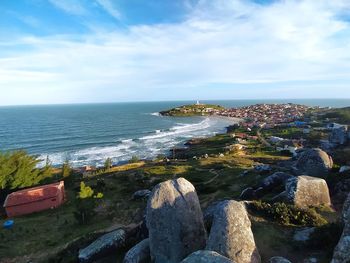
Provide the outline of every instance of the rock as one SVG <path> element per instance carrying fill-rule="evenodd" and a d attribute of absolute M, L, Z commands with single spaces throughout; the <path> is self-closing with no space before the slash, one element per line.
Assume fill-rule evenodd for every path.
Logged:
<path fill-rule="evenodd" d="M 108 253 L 109 251 L 114 250 L 120 248 L 124 246 L 126 241 L 125 238 L 126 234 L 125 230 L 121 229 L 119 229 L 104 235 L 100 237 L 88 246 L 86 248 L 79 250 L 79 256 L 78 254 L 79 262 L 91 262 L 95 259 L 104 254 Z"/>
<path fill-rule="evenodd" d="M 340 171 L 339 169 L 339 173 L 343 173 L 349 171 L 350 171 L 350 166 L 341 166 Z"/>
<path fill-rule="evenodd" d="M 258 164 L 260 165 L 255 165 L 254 168 L 257 172 L 267 172 L 271 171 L 271 166 L 267 164 Z"/>
<path fill-rule="evenodd" d="M 156 263 L 174 263 L 179 262 L 191 253 L 204 248 L 206 241 L 206 232 L 204 226 L 202 213 L 196 191 L 192 184 L 182 177 L 178 179 L 165 181 L 155 186 L 148 200 L 146 216 L 147 225 L 149 230 L 150 249 L 152 261 Z"/>
<path fill-rule="evenodd" d="M 249 200 L 259 198 L 270 192 L 275 188 L 280 186 L 284 186 L 287 181 L 288 180 L 293 177 L 292 175 L 282 172 L 277 172 L 262 180 L 262 181 L 255 189 L 251 187 L 249 187 L 243 190 L 240 196 L 240 199 L 245 200 Z"/>
<path fill-rule="evenodd" d="M 221 255 L 216 252 L 212 251 L 202 250 L 203 251 L 198 251 L 193 253 L 187 257 L 187 258 L 180 262 L 183 263 L 234 263 L 231 260 Z"/>
<path fill-rule="evenodd" d="M 206 248 L 208 250 L 215 251 L 237 263 L 253 263 L 260 262 L 260 256 L 256 247 L 251 227 L 251 223 L 248 217 L 248 214 L 243 203 L 231 200 L 221 202 L 217 205 L 216 212 L 213 219 L 213 223 L 211 229 Z"/>
<path fill-rule="evenodd" d="M 269 259 L 268 263 L 291 263 L 290 261 L 282 257 L 273 257 Z"/>
<path fill-rule="evenodd" d="M 307 228 L 303 228 L 299 230 L 296 230 L 293 237 L 294 241 L 305 242 L 309 240 L 311 235 L 315 230 L 315 228 L 314 227 L 311 227 Z"/>
<path fill-rule="evenodd" d="M 297 207 L 304 208 L 312 206 L 327 205 L 327 206 L 331 205 L 329 192 L 327 184 L 324 179 L 308 176 L 299 176 L 291 178 L 287 181 L 285 189 L 286 189 L 286 194 L 287 200 L 297 206 Z"/>
<path fill-rule="evenodd" d="M 318 259 L 314 257 L 310 257 L 305 259 L 304 258 L 303 263 L 317 263 L 318 261 Z"/>
<path fill-rule="evenodd" d="M 132 196 L 132 200 L 147 199 L 151 193 L 151 191 L 146 189 L 142 189 L 144 190 L 139 190 L 135 192 Z"/>
<path fill-rule="evenodd" d="M 124 258 L 123 263 L 147 263 L 151 261 L 150 254 L 149 243 L 149 239 L 145 239 L 139 243 L 129 250 L 126 254 Z"/>
<path fill-rule="evenodd" d="M 315 148 L 317 149 L 310 149 L 303 151 L 300 155 L 300 156 L 296 162 L 294 169 L 296 173 L 300 175 L 302 174 L 306 174 L 310 176 L 321 177 L 322 177 L 326 176 L 333 165 L 333 161 L 331 157 L 325 152 L 323 150 L 319 149 Z"/>
<path fill-rule="evenodd" d="M 329 141 L 332 143 L 342 145 L 346 144 L 348 140 L 348 127 L 344 125 L 345 126 L 340 126 L 331 130 L 331 133 L 329 137 Z"/>
<path fill-rule="evenodd" d="M 251 200 L 255 198 L 256 198 L 255 193 L 255 191 L 253 187 L 249 187 L 245 188 L 242 192 L 239 197 L 239 199 L 244 200 Z"/>

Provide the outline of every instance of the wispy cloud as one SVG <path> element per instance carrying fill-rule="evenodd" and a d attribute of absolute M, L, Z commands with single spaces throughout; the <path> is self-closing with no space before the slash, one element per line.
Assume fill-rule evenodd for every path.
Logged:
<path fill-rule="evenodd" d="M 1 96 L 0 105 L 21 100 L 36 103 L 44 102 L 141 100 L 166 99 L 215 98 L 243 97 L 247 98 L 257 96 L 294 97 L 309 96 L 326 97 L 333 93 L 335 97 L 344 97 L 350 78 L 350 59 L 348 53 L 350 49 L 350 24 L 339 17 L 347 1 L 306 0 L 302 1 L 291 0 L 279 1 L 269 5 L 260 5 L 252 2 L 235 0 L 224 0 L 210 1 L 199 1 L 197 6 L 192 7 L 187 19 L 179 23 L 130 26 L 127 31 L 117 32 L 102 32 L 81 36 L 78 41 L 75 36 L 57 36 L 38 38 L 24 38 L 17 40 L 15 44 L 27 46 L 29 51 L 24 51 L 15 56 L 0 59 L 0 87 L 11 87 L 12 91 L 28 89 L 22 97 Z M 216 85 L 226 85 L 225 93 L 219 91 Z M 324 82 L 330 86 L 329 90 L 325 89 Z M 118 12 L 114 16 L 119 17 Z"/>
<path fill-rule="evenodd" d="M 81 0 L 50 0 L 48 1 L 56 7 L 70 14 L 75 15 L 85 15 L 88 13 L 86 8 L 84 6 L 80 1 Z"/>
<path fill-rule="evenodd" d="M 109 14 L 113 17 L 118 20 L 121 20 L 122 18 L 122 16 L 118 9 L 115 6 L 112 1 L 108 0 L 96 0 L 99 5 Z"/>

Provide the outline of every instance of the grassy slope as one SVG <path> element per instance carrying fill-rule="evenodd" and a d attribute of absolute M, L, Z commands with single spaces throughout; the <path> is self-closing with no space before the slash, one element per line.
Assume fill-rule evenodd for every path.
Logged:
<path fill-rule="evenodd" d="M 172 161 L 167 164 L 160 162 L 150 162 L 117 168 L 112 172 L 85 179 L 86 183 L 94 188 L 99 180 L 104 181 L 105 186 L 102 190 L 104 197 L 100 207 L 100 211 L 90 224 L 86 226 L 78 226 L 73 217 L 74 205 L 74 198 L 79 179 L 73 187 L 68 187 L 69 201 L 58 209 L 38 213 L 28 216 L 19 217 L 15 219 L 15 227 L 11 230 L 0 229 L 1 244 L 0 249 L 0 258 L 11 258 L 19 256 L 14 262 L 18 263 L 28 261 L 23 255 L 31 255 L 35 258 L 42 258 L 44 263 L 50 251 L 60 250 L 67 242 L 79 237 L 85 236 L 94 231 L 100 231 L 120 225 L 126 225 L 140 220 L 146 204 L 142 201 L 131 201 L 130 197 L 134 191 L 146 188 L 150 189 L 159 182 L 176 177 L 184 177 L 193 183 L 197 190 L 202 207 L 206 207 L 210 202 L 223 199 L 237 199 L 243 189 L 259 182 L 263 177 L 268 176 L 252 172 L 245 176 L 241 175 L 243 171 L 251 167 L 256 161 L 274 164 L 277 161 L 284 160 L 288 158 L 280 155 L 272 150 L 261 147 L 256 142 L 248 141 L 248 149 L 242 153 L 225 153 L 224 158 L 217 155 L 226 151 L 222 148 L 233 143 L 234 139 L 227 135 L 219 135 L 214 137 L 202 140 L 193 146 L 186 153 L 188 157 L 209 154 L 209 158 L 197 160 L 190 158 L 186 161 Z M 290 237 L 293 227 L 285 227 L 274 224 L 252 217 L 253 229 L 263 260 L 276 255 L 289 256 L 296 259 Z M 65 253 L 64 262 L 71 262 L 68 258 L 69 254 Z M 315 249 L 315 253 L 320 253 L 324 256 L 322 251 Z"/>
<path fill-rule="evenodd" d="M 225 108 L 219 105 L 205 104 L 197 105 L 193 104 L 195 105 L 184 105 L 179 107 L 164 111 L 160 112 L 161 115 L 172 116 L 180 117 L 197 116 L 208 115 L 208 113 L 197 112 L 197 111 L 201 111 L 206 109 L 209 108 L 220 110 L 224 109 Z"/>

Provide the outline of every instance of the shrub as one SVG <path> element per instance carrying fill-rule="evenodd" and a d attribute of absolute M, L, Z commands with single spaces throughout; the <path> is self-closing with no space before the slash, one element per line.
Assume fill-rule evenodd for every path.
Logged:
<path fill-rule="evenodd" d="M 129 163 L 136 163 L 140 161 L 140 159 L 136 156 L 132 156 L 132 157 L 129 161 Z"/>
<path fill-rule="evenodd" d="M 277 203 L 271 204 L 260 201 L 254 201 L 249 203 L 249 207 L 252 211 L 265 218 L 271 220 L 275 221 L 283 225 L 289 225 L 312 226 L 321 226 L 327 224 L 327 220 L 325 219 L 312 208 L 308 209 L 304 209 L 298 208 L 293 205 L 282 203 Z"/>

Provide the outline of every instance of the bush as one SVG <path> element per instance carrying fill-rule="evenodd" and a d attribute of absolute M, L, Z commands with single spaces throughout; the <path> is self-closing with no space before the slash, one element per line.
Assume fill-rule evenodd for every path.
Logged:
<path fill-rule="evenodd" d="M 265 218 L 271 220 L 275 221 L 283 225 L 289 225 L 312 226 L 321 226 L 327 224 L 327 220 L 325 219 L 312 208 L 308 209 L 303 209 L 295 207 L 295 206 L 283 203 L 277 203 L 271 204 L 260 201 L 254 201 L 249 203 L 249 207 L 252 211 Z"/>
<path fill-rule="evenodd" d="M 52 176 L 52 172 L 51 163 L 47 157 L 45 166 L 41 169 L 37 168 L 37 164 L 41 161 L 35 156 L 28 155 L 25 151 L 15 151 L 13 152 L 8 152 L 4 153 L 0 152 L 0 190 L 7 190 L 20 188 L 29 187 L 39 184 L 43 180 Z"/>
<path fill-rule="evenodd" d="M 136 156 L 132 156 L 132 157 L 129 161 L 129 163 L 136 163 L 140 161 L 140 159 Z"/>

